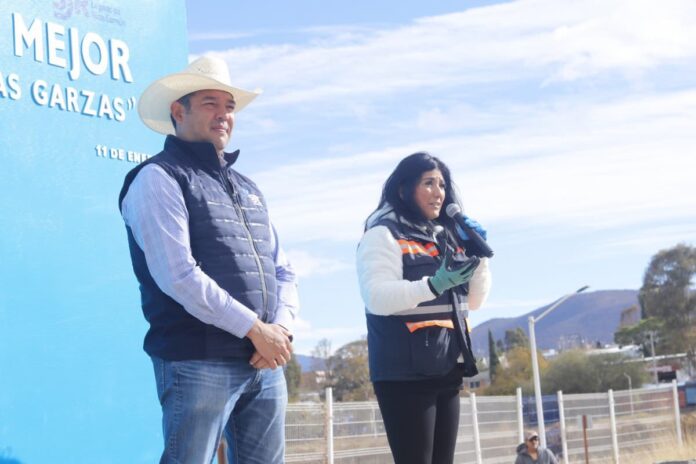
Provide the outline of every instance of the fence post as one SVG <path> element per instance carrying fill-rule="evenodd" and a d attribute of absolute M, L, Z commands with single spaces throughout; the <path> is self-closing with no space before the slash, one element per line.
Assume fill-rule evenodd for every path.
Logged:
<path fill-rule="evenodd" d="M 584 454 L 585 460 L 585 464 L 589 464 L 589 449 L 587 433 L 588 423 L 588 416 L 584 414 L 580 416 L 582 422 L 583 442 Z"/>
<path fill-rule="evenodd" d="M 559 414 L 560 434 L 562 447 L 563 461 L 565 464 L 569 464 L 568 457 L 568 451 L 566 434 L 566 430 L 564 409 L 563 394 L 560 389 L 557 393 Z"/>
<path fill-rule="evenodd" d="M 476 459 L 477 464 L 483 464 L 480 442 L 480 436 L 478 424 L 476 397 L 475 393 L 471 392 L 470 395 L 471 406 L 472 424 L 473 428 Z"/>
<path fill-rule="evenodd" d="M 372 418 L 372 422 L 373 436 L 376 437 L 377 437 L 377 425 L 375 409 L 376 409 L 374 404 L 372 404 L 371 408 Z"/>
<path fill-rule="evenodd" d="M 679 399 L 676 379 L 672 379 L 672 384 L 673 402 L 675 419 L 675 423 L 677 438 L 677 442 L 680 447 L 684 446 L 683 445 L 682 433 L 680 416 Z"/>
<path fill-rule="evenodd" d="M 522 390 L 519 386 L 516 390 L 516 395 L 518 427 L 518 443 L 524 442 L 524 424 L 523 409 Z"/>
<path fill-rule="evenodd" d="M 611 432 L 612 444 L 614 458 L 614 463 L 619 464 L 619 453 L 618 440 L 616 420 L 615 413 L 615 405 L 613 391 L 614 390 L 610 389 L 608 391 Z"/>
<path fill-rule="evenodd" d="M 326 447 L 326 460 L 327 464 L 334 464 L 333 434 L 333 412 L 332 389 L 330 386 L 325 389 L 325 425 Z"/>

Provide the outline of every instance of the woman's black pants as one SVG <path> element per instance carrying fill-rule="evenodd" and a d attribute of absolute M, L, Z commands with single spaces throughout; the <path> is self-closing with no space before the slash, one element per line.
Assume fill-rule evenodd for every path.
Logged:
<path fill-rule="evenodd" d="M 374 387 L 395 464 L 449 464 L 453 463 L 459 420 L 460 406 L 459 389 L 451 387 L 443 388 L 413 389 L 410 382 L 375 382 Z"/>

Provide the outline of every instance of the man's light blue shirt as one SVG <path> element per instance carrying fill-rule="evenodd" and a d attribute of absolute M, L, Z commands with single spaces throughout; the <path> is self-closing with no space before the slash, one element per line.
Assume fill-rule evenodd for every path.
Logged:
<path fill-rule="evenodd" d="M 192 256 L 188 224 L 189 218 L 181 189 L 177 182 L 160 167 L 150 163 L 140 171 L 133 181 L 122 203 L 122 216 L 126 224 L 130 228 L 137 245 L 143 250 L 150 273 L 161 290 L 184 307 L 186 311 L 205 323 L 213 325 L 241 338 L 246 336 L 258 317 L 255 312 L 238 301 L 201 270 Z M 278 242 L 276 231 L 271 224 L 271 246 L 274 250 L 275 272 L 277 280 L 278 307 L 274 320 L 268 322 L 281 325 L 291 332 L 299 307 L 295 274 Z"/>

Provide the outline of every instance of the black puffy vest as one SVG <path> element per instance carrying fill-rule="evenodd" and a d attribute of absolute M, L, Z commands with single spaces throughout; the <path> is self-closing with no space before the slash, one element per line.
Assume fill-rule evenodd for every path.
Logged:
<path fill-rule="evenodd" d="M 464 285 L 445 292 L 438 297 L 420 304 L 416 307 L 389 316 L 375 315 L 366 310 L 368 337 L 370 377 L 373 382 L 386 381 L 423 380 L 445 375 L 453 369 L 461 354 L 463 358 L 465 376 L 470 377 L 477 373 L 466 323 L 467 310 L 466 305 L 468 286 Z M 388 219 L 383 219 L 374 224 L 387 227 L 402 248 L 403 278 L 410 281 L 420 280 L 425 276 L 433 276 L 441 263 L 443 246 L 450 246 L 453 250 L 454 261 L 466 260 L 466 255 L 449 233 L 443 232 L 447 239 L 438 244 L 432 232 L 427 232 L 404 221 L 398 222 Z M 408 325 L 431 320 L 453 320 L 454 315 L 453 308 L 457 309 L 456 313 L 463 331 L 462 336 L 458 337 L 454 329 L 440 326 L 428 326 L 411 331 Z M 462 347 L 462 338 L 466 346 Z"/>
<path fill-rule="evenodd" d="M 175 179 L 181 188 L 189 216 L 189 231 L 192 255 L 199 267 L 234 298 L 255 312 L 263 322 L 273 320 L 277 305 L 276 281 L 269 219 L 263 197 L 254 183 L 231 168 L 239 153 L 226 154 L 227 167 L 223 169 L 212 143 L 186 142 L 173 136 L 168 136 L 163 151 L 127 173 L 119 199 L 120 205 L 137 173 L 147 164 L 155 163 Z M 250 339 L 237 337 L 221 329 L 203 322 L 189 314 L 183 307 L 159 289 L 148 270 L 144 254 L 135 241 L 130 228 L 126 227 L 134 272 L 140 284 L 142 308 L 150 327 L 145 337 L 144 348 L 148 354 L 169 360 L 203 359 L 233 357 L 251 357 L 254 349 Z"/>

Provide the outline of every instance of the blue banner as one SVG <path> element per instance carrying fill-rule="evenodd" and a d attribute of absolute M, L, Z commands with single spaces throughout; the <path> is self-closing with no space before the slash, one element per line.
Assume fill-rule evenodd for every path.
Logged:
<path fill-rule="evenodd" d="M 137 116 L 137 100 L 143 89 L 157 77 L 183 68 L 188 60 L 184 0 L 84 0 L 36 1 L 16 0 L 0 4 L 0 150 L 2 162 L 0 205 L 0 440 L 0 462 L 42 463 L 149 463 L 157 461 L 161 447 L 161 431 L 152 368 L 141 347 L 145 330 L 136 283 L 131 270 L 124 229 L 116 203 L 124 173 L 161 149 L 163 137 L 145 128 Z"/>

